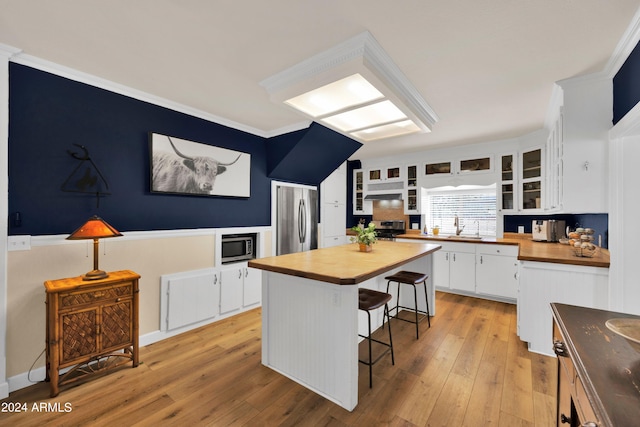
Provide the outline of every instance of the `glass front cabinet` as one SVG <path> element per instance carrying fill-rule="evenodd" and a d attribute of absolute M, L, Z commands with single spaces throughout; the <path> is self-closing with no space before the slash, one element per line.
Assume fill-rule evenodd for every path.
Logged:
<path fill-rule="evenodd" d="M 508 154 L 504 154 L 500 158 L 501 183 L 500 204 L 499 209 L 503 212 L 511 212 L 516 210 L 518 206 L 516 177 L 517 165 L 516 155 L 512 153 Z"/>
<path fill-rule="evenodd" d="M 367 178 L 369 183 L 373 183 L 385 181 L 400 181 L 403 177 L 401 172 L 402 168 L 393 166 L 393 167 L 369 169 Z"/>
<path fill-rule="evenodd" d="M 420 209 L 419 191 L 418 182 L 418 165 L 410 165 L 406 167 L 406 189 L 404 205 L 405 214 L 420 214 Z"/>
<path fill-rule="evenodd" d="M 542 169 L 542 159 L 543 157 L 542 148 L 522 152 L 521 157 L 521 173 L 520 177 L 521 199 L 521 208 L 523 211 L 530 210 L 542 209 L 543 174 Z"/>
<path fill-rule="evenodd" d="M 357 169 L 352 172 L 354 173 L 353 180 L 353 215 L 362 214 L 371 214 L 372 209 L 372 205 L 370 201 L 364 201 L 365 194 L 364 190 L 365 172 L 361 169 Z"/>

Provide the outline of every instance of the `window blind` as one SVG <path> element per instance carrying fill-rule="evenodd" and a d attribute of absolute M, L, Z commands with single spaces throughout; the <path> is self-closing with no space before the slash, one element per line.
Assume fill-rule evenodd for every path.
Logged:
<path fill-rule="evenodd" d="M 440 234 L 455 234 L 456 230 L 454 223 L 456 214 L 458 215 L 460 227 L 464 226 L 463 234 L 476 234 L 479 229 L 479 234 L 483 236 L 496 236 L 496 194 L 495 185 L 478 189 L 461 189 L 430 191 L 424 192 L 423 204 L 426 208 L 426 224 L 431 231 L 436 225 L 440 227 Z"/>

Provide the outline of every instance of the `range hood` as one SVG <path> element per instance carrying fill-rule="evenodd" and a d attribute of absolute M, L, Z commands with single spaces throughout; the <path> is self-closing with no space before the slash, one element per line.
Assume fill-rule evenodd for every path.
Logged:
<path fill-rule="evenodd" d="M 364 200 L 402 200 L 402 194 L 400 193 L 387 193 L 385 194 L 369 194 L 365 196 Z"/>

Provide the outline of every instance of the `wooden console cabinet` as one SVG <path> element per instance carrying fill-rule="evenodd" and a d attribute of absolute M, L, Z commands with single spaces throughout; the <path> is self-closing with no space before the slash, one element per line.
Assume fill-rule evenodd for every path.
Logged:
<path fill-rule="evenodd" d="M 140 276 L 135 272 L 124 270 L 109 273 L 108 278 L 86 282 L 80 277 L 47 281 L 44 283 L 46 294 L 46 380 L 50 382 L 51 398 L 58 395 L 60 386 L 77 381 L 89 375 L 111 369 L 131 361 L 134 368 L 138 365 L 139 333 L 138 329 L 139 281 Z M 61 375 L 59 370 L 71 367 L 68 371 Z"/>
<path fill-rule="evenodd" d="M 640 353 L 633 348 L 627 340 L 610 331 L 606 326 L 606 321 L 615 318 L 639 318 L 633 315 L 562 304 L 551 303 L 554 320 L 553 329 L 553 347 L 558 359 L 558 387 L 557 426 L 611 427 L 616 426 L 624 427 L 640 425 Z"/>

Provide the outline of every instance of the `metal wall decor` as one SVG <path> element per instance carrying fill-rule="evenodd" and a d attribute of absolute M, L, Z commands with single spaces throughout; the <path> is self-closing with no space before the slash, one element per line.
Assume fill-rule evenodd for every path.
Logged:
<path fill-rule="evenodd" d="M 68 154 L 80 162 L 64 182 L 60 189 L 65 192 L 71 192 L 96 195 L 97 202 L 97 207 L 99 207 L 100 197 L 111 194 L 109 191 L 109 185 L 97 166 L 92 160 L 86 147 L 79 144 L 73 144 L 81 149 L 84 153 L 80 154 L 67 149 Z"/>

